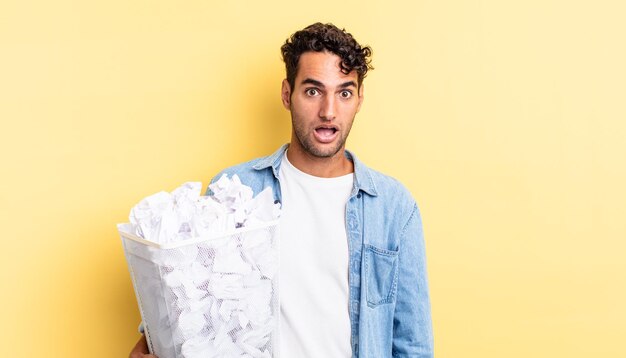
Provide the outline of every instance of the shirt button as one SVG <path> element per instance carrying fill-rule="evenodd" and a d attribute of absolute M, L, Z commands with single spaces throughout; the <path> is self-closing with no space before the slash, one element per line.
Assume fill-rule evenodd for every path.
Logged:
<path fill-rule="evenodd" d="M 357 196 L 357 198 L 361 198 L 361 193 L 358 193 Z"/>

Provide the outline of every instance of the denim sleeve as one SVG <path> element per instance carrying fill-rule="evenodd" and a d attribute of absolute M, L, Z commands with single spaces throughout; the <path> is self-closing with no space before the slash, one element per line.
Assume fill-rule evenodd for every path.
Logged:
<path fill-rule="evenodd" d="M 398 274 L 396 303 L 393 326 L 393 342 L 392 352 L 394 357 L 433 358 L 433 339 L 429 293 L 426 266 L 425 249 L 421 219 L 416 203 L 402 232 L 399 250 L 399 270 Z"/>

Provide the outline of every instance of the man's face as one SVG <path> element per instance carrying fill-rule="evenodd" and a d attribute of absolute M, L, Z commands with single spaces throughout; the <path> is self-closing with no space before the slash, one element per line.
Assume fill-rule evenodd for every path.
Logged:
<path fill-rule="evenodd" d="M 336 55 L 329 52 L 306 52 L 301 55 L 293 89 L 291 89 L 287 80 L 283 80 L 282 93 L 282 100 L 285 107 L 291 111 L 292 123 L 292 133 L 291 146 L 297 146 L 307 154 L 319 158 L 325 158 L 332 157 L 344 149 L 346 141 L 356 114 L 359 110 L 363 99 L 363 87 L 357 88 L 358 75 L 355 70 L 347 74 L 342 73 L 339 66 L 341 59 Z"/>

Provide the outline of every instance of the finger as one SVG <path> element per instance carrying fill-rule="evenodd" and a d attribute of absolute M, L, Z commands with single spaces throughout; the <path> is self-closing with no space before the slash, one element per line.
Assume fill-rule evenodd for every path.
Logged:
<path fill-rule="evenodd" d="M 129 356 L 129 358 L 143 358 L 145 357 L 150 358 L 154 358 L 157 356 L 151 355 L 150 356 L 149 352 L 146 339 L 144 335 L 142 335 L 131 352 Z"/>

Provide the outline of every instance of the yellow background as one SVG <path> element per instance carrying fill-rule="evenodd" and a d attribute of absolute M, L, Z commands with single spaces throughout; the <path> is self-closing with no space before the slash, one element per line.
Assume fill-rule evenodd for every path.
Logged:
<path fill-rule="evenodd" d="M 0 211 L 2 238 L 0 261 L 0 357 L 125 357 L 138 336 L 135 328 L 140 319 L 115 223 L 126 221 L 130 208 L 146 195 L 192 180 L 207 181 L 221 168 L 271 152 L 289 139 L 289 116 L 279 103 L 280 82 L 284 75 L 279 48 L 291 32 L 318 20 L 346 27 L 361 42 L 373 46 L 375 70 L 366 78 L 366 99 L 347 145 L 366 163 L 403 181 L 419 201 L 425 226 L 437 357 L 625 357 L 626 317 L 626 25 L 623 1 L 515 1 L 318 1 L 314 2 L 208 1 L 3 1 L 0 5 Z"/>

